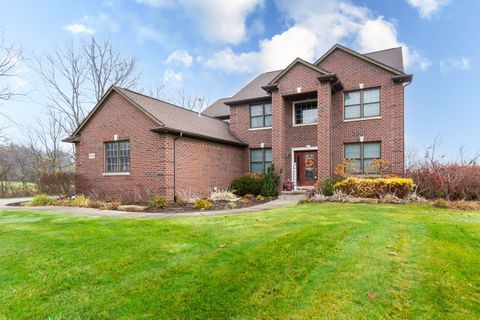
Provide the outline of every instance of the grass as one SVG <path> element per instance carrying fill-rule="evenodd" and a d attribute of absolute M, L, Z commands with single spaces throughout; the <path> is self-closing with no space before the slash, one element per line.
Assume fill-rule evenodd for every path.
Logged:
<path fill-rule="evenodd" d="M 103 319 L 146 319 L 382 319 L 386 318 L 457 319 L 478 319 L 480 315 L 480 212 L 445 210 L 413 205 L 310 204 L 264 212 L 230 216 L 152 220 L 138 220 L 74 217 L 56 213 L 24 211 L 0 212 L 0 319 Z"/>
<path fill-rule="evenodd" d="M 32 194 L 36 192 L 36 188 L 35 184 L 31 182 L 27 182 L 24 187 L 23 182 L 17 181 L 0 181 L 0 198 L 8 198 L 22 196 L 27 195 L 27 196 Z"/>

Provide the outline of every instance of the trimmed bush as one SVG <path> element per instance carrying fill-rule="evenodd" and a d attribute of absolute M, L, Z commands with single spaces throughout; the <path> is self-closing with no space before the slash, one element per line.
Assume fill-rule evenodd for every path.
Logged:
<path fill-rule="evenodd" d="M 249 173 L 241 176 L 233 181 L 230 185 L 229 190 L 232 190 L 235 194 L 239 196 L 243 196 L 247 194 L 254 194 L 256 195 L 261 193 L 262 186 L 264 174 L 253 174 Z"/>
<path fill-rule="evenodd" d="M 408 178 L 379 178 L 375 179 L 355 178 L 348 178 L 339 182 L 334 185 L 334 190 L 350 195 L 358 197 L 371 198 L 378 198 L 383 197 L 388 194 L 394 195 L 400 198 L 405 198 L 413 190 L 413 180 Z"/>
<path fill-rule="evenodd" d="M 213 205 L 212 204 L 208 199 L 198 199 L 194 202 L 193 206 L 194 208 L 202 210 L 207 210 L 211 209 Z"/>
<path fill-rule="evenodd" d="M 165 197 L 163 196 L 156 196 L 152 198 L 151 198 L 148 204 L 148 207 L 152 209 L 158 209 L 167 207 L 167 201 Z"/>
<path fill-rule="evenodd" d="M 34 197 L 33 197 L 32 201 L 27 204 L 29 206 L 48 206 L 53 205 L 54 201 L 54 199 L 50 198 L 48 195 L 42 194 Z"/>
<path fill-rule="evenodd" d="M 279 175 L 275 173 L 275 167 L 273 163 L 268 167 L 267 171 L 262 180 L 261 189 L 260 194 L 264 196 L 270 197 L 277 196 L 278 194 L 278 189 L 280 182 L 280 177 Z"/>
<path fill-rule="evenodd" d="M 39 193 L 50 195 L 54 195 L 62 197 L 68 197 L 74 193 L 74 173 L 56 171 L 55 172 L 45 173 L 41 174 L 37 183 L 37 189 Z"/>

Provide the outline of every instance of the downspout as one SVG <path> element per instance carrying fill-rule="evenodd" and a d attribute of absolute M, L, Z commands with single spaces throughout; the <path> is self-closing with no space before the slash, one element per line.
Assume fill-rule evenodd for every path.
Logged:
<path fill-rule="evenodd" d="M 183 136 L 183 132 L 180 132 L 179 136 L 175 137 L 173 140 L 173 186 L 174 198 L 173 196 L 174 201 L 175 203 L 177 199 L 176 194 L 176 140 L 177 140 Z"/>

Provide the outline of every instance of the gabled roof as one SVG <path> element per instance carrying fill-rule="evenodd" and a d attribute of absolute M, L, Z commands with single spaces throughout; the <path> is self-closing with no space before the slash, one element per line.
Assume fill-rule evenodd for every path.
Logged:
<path fill-rule="evenodd" d="M 386 52 L 374 52 L 365 54 L 361 54 L 353 50 L 343 46 L 339 44 L 336 44 L 314 63 L 314 65 L 318 65 L 324 60 L 332 53 L 336 50 L 341 50 L 357 57 L 368 62 L 378 66 L 397 75 L 404 74 L 403 69 L 403 59 L 402 62 L 402 66 L 401 70 L 396 68 L 398 68 L 399 61 L 397 61 L 398 57 L 398 53 L 396 51 Z M 394 66 L 385 64 L 387 62 L 394 62 Z M 400 48 L 394 48 L 391 50 L 397 50 Z M 393 55 L 392 52 L 396 52 Z M 382 51 L 387 51 L 386 49 Z M 383 61 L 379 60 L 382 59 Z M 401 49 L 400 52 L 401 55 Z"/>
<path fill-rule="evenodd" d="M 229 106 L 224 103 L 226 101 L 231 98 L 221 98 L 216 101 L 205 109 L 202 113 L 203 114 L 211 117 L 218 118 L 228 118 L 230 114 L 230 111 Z"/>
<path fill-rule="evenodd" d="M 270 99 L 271 97 L 262 87 L 266 85 L 283 70 L 277 70 L 275 71 L 266 72 L 261 74 L 255 78 L 239 91 L 229 99 L 224 100 L 224 103 L 228 105 L 233 104 L 239 103 L 243 101 L 259 100 L 264 99 Z"/>
<path fill-rule="evenodd" d="M 400 71 L 404 72 L 403 58 L 402 51 L 402 47 L 393 48 L 362 54 L 365 56 L 371 58 L 380 62 L 386 65 L 394 68 Z"/>
<path fill-rule="evenodd" d="M 329 74 L 329 72 L 322 69 L 317 66 L 310 63 L 298 57 L 284 69 L 267 84 L 270 85 L 278 84 L 278 82 L 282 77 L 288 73 L 288 71 L 298 64 L 302 64 L 307 67 L 322 74 L 322 75 Z"/>
<path fill-rule="evenodd" d="M 66 141 L 71 142 L 80 134 L 82 129 L 100 107 L 110 94 L 115 91 L 159 125 L 153 128 L 144 128 L 157 132 L 170 132 L 181 133 L 186 136 L 190 136 L 207 140 L 239 145 L 245 145 L 244 143 L 229 132 L 229 125 L 221 120 L 197 113 L 161 100 L 156 99 L 127 89 L 116 87 L 111 87 L 82 123 Z"/>

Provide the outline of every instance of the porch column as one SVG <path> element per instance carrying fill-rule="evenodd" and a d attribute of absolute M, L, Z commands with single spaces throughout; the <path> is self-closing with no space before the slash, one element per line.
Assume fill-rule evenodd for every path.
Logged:
<path fill-rule="evenodd" d="M 281 176 L 279 189 L 285 180 L 286 153 L 285 146 L 285 107 L 284 100 L 280 92 L 278 90 L 272 92 L 272 160 L 276 168 L 276 170 Z"/>
<path fill-rule="evenodd" d="M 318 181 L 332 176 L 331 149 L 331 130 L 332 96 L 332 89 L 329 81 L 321 81 L 318 90 L 318 100 L 317 105 L 318 118 L 317 135 L 318 157 Z"/>

